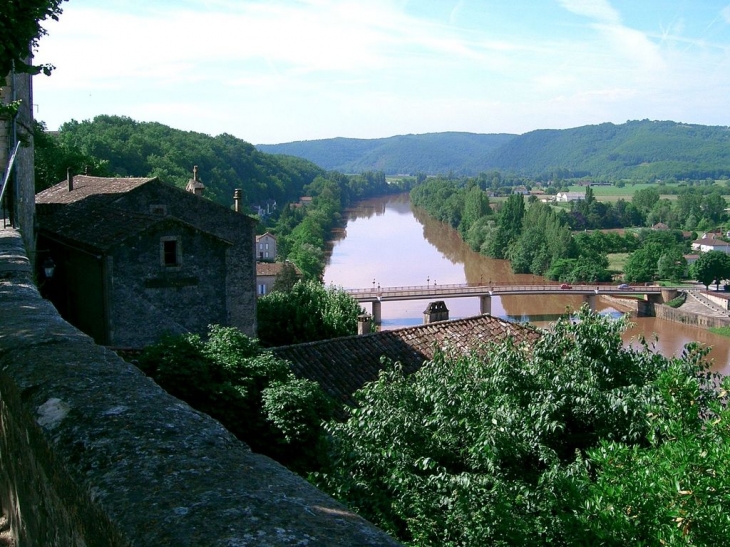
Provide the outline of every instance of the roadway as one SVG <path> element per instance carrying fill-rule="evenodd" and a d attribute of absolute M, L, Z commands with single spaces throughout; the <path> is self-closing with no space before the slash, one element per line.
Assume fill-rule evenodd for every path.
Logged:
<path fill-rule="evenodd" d="M 406 300 L 493 296 L 555 294 L 599 295 L 603 294 L 612 296 L 633 295 L 660 294 L 662 290 L 682 290 L 682 287 L 664 287 L 653 285 L 648 286 L 640 285 L 621 288 L 617 285 L 585 284 L 573 285 L 566 289 L 560 284 L 524 284 L 520 285 L 502 284 L 480 285 L 467 284 L 439 285 L 430 285 L 398 287 L 385 287 L 375 286 L 371 288 L 346 289 L 347 293 L 360 302 L 376 302 Z"/>

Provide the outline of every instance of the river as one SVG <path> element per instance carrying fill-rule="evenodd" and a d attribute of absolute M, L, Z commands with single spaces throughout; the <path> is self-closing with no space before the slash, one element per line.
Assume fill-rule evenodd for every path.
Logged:
<path fill-rule="evenodd" d="M 347 288 L 388 287 L 443 284 L 484 283 L 488 282 L 518 284 L 543 283 L 543 278 L 525 274 L 513 274 L 507 261 L 488 258 L 472 251 L 452 228 L 412 208 L 407 194 L 363 201 L 346 213 L 347 221 L 345 229 L 335 235 L 330 256 L 324 274 L 325 283 Z M 624 336 L 627 344 L 641 335 L 655 342 L 656 350 L 665 355 L 680 355 L 685 344 L 695 340 L 712 347 L 713 369 L 730 375 L 730 338 L 713 334 L 706 330 L 653 318 L 632 318 L 634 325 Z M 560 294 L 545 296 L 509 296 L 492 298 L 492 315 L 510 320 L 527 321 L 540 325 L 554 320 L 569 309 L 577 309 L 583 301 L 581 296 Z M 422 315 L 428 300 L 399 301 L 382 303 L 382 329 L 389 329 L 422 324 Z M 452 319 L 479 315 L 479 298 L 445 299 Z M 617 311 L 608 304 L 599 301 L 598 311 L 619 315 Z"/>

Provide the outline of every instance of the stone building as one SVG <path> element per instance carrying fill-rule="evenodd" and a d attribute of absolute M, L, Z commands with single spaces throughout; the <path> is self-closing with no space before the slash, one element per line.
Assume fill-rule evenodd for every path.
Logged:
<path fill-rule="evenodd" d="M 55 265 L 53 276 L 45 279 L 40 269 L 41 289 L 54 303 L 65 318 L 102 344 L 123 347 L 140 347 L 157 341 L 162 334 L 189 332 L 204 334 L 211 323 L 233 326 L 250 336 L 256 335 L 255 261 L 252 252 L 255 234 L 255 220 L 197 195 L 163 183 L 156 178 L 111 178 L 75 176 L 36 195 L 39 228 L 38 255 L 41 267 L 49 258 Z"/>
<path fill-rule="evenodd" d="M 268 261 L 272 262 L 276 259 L 277 253 L 277 240 L 275 236 L 269 232 L 256 236 L 256 259 L 259 261 Z"/>
<path fill-rule="evenodd" d="M 11 73 L 4 78 L 0 75 L 0 103 L 8 104 L 19 100 L 19 110 L 14 118 L 0 115 L 0 191 L 3 195 L 0 214 L 3 220 L 3 225 L 18 228 L 26 248 L 29 252 L 31 261 L 35 261 L 32 252 L 35 243 L 34 224 L 35 211 L 34 206 L 34 166 L 32 77 L 28 74 Z M 3 186 L 11 158 L 18 144 L 12 170 L 7 178 L 7 185 Z"/>

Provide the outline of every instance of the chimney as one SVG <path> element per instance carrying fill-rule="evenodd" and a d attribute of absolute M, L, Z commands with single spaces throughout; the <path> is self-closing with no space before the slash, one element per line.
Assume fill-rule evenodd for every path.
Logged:
<path fill-rule="evenodd" d="M 358 316 L 358 335 L 370 334 L 371 330 L 371 324 L 372 316 L 368 314 L 362 314 Z"/>
<path fill-rule="evenodd" d="M 68 190 L 69 192 L 73 191 L 74 187 L 73 182 L 73 176 L 71 173 L 71 167 L 67 168 L 67 174 Z"/>
<path fill-rule="evenodd" d="M 241 189 L 235 189 L 233 198 L 234 200 L 234 211 L 238 213 L 242 212 L 241 211 L 241 193 L 242 193 Z"/>
<path fill-rule="evenodd" d="M 188 181 L 186 188 L 187 191 L 192 193 L 198 196 L 202 196 L 203 192 L 205 188 L 204 184 L 197 179 L 198 172 L 198 168 L 196 164 L 193 169 L 193 178 Z"/>

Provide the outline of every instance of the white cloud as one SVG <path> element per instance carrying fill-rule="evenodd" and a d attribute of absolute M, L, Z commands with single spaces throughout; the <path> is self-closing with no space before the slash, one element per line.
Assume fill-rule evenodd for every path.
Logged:
<path fill-rule="evenodd" d="M 566 9 L 576 14 L 588 17 L 604 23 L 616 24 L 620 24 L 620 16 L 617 10 L 615 10 L 607 0 L 557 0 L 560 5 Z"/>

